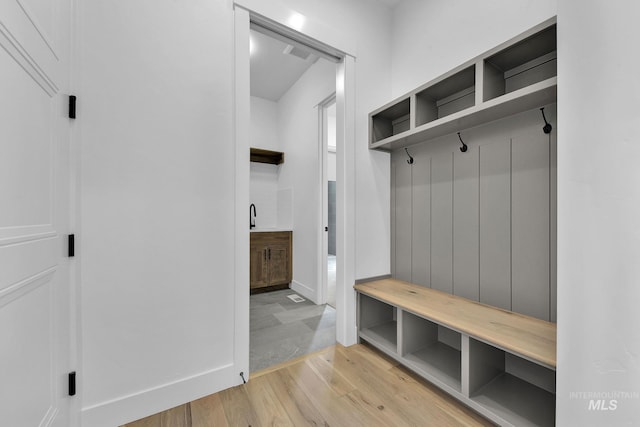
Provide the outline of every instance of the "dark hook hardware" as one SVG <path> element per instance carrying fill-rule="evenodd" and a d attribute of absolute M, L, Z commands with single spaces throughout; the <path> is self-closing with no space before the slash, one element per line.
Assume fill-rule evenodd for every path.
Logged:
<path fill-rule="evenodd" d="M 243 384 L 246 384 L 247 383 L 244 377 L 244 373 L 243 372 L 239 372 L 241 373 L 239 374 L 243 381 Z"/>
<path fill-rule="evenodd" d="M 414 159 L 413 158 L 409 153 L 407 148 L 405 146 L 405 151 L 408 157 L 409 157 L 409 161 L 408 159 L 407 162 L 408 164 L 412 164 L 414 163 Z"/>
<path fill-rule="evenodd" d="M 546 134 L 550 134 L 553 128 L 551 124 L 547 122 L 547 120 L 544 113 L 544 108 L 543 106 L 540 110 L 542 114 L 545 124 L 543 128 L 543 132 Z"/>
<path fill-rule="evenodd" d="M 462 145 L 462 147 L 460 147 L 460 151 L 462 152 L 466 152 L 468 147 L 467 146 L 464 142 L 461 137 L 460 132 L 457 133 L 457 134 Z"/>

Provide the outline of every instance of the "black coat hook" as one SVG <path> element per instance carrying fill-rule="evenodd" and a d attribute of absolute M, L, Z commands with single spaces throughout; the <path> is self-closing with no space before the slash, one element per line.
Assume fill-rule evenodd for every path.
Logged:
<path fill-rule="evenodd" d="M 468 147 L 467 146 L 464 142 L 461 137 L 460 132 L 457 133 L 457 134 L 462 145 L 462 147 L 460 147 L 460 151 L 462 152 L 466 152 Z"/>
<path fill-rule="evenodd" d="M 543 128 L 543 132 L 546 134 L 550 134 L 553 128 L 551 124 L 547 122 L 547 120 L 544 113 L 544 108 L 543 106 L 540 110 L 542 114 L 545 124 Z"/>
<path fill-rule="evenodd" d="M 408 159 L 407 162 L 408 164 L 412 164 L 414 163 L 414 159 L 413 158 L 409 153 L 407 148 L 405 146 L 405 151 L 408 157 L 409 157 L 409 161 Z"/>

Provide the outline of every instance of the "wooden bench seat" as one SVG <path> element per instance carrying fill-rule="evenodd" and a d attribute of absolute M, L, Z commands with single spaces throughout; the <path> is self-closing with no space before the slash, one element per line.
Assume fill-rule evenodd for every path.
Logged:
<path fill-rule="evenodd" d="M 354 285 L 356 291 L 387 303 L 452 329 L 554 369 L 556 365 L 556 324 L 480 303 L 460 297 L 418 285 L 394 279 L 383 279 Z"/>

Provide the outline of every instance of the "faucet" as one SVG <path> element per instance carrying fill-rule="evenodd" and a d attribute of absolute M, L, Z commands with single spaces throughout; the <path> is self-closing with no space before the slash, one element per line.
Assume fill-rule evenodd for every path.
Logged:
<path fill-rule="evenodd" d="M 256 228 L 255 227 L 255 217 L 257 216 L 255 203 L 254 205 L 253 202 L 250 206 L 250 229 Z M 253 214 L 252 216 L 252 212 L 253 210 Z"/>

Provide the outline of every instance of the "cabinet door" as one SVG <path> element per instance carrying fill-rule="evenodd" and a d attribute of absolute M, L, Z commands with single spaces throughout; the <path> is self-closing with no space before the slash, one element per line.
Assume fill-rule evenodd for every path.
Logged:
<path fill-rule="evenodd" d="M 289 246 L 285 244 L 275 243 L 269 247 L 268 253 L 269 261 L 269 284 L 272 285 L 287 284 L 291 282 L 291 272 L 290 259 Z"/>
<path fill-rule="evenodd" d="M 268 257 L 268 249 L 266 245 L 259 244 L 250 246 L 250 289 L 264 287 L 269 285 L 269 272 L 267 255 Z"/>

